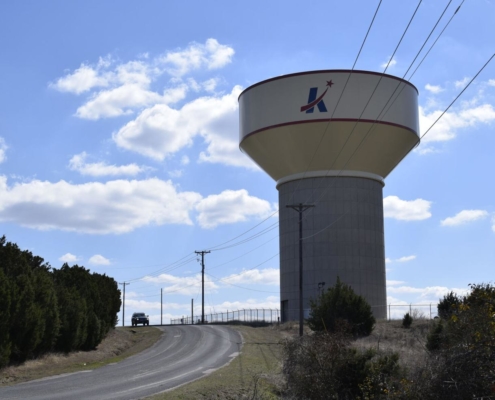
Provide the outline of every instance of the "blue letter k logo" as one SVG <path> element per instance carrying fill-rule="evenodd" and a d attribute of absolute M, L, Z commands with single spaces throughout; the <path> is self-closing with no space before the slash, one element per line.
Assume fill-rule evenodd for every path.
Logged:
<path fill-rule="evenodd" d="M 318 87 L 313 87 L 315 88 L 310 88 L 310 90 L 308 100 L 308 104 L 305 106 L 301 107 L 301 112 L 304 111 L 307 113 L 312 113 L 314 112 L 314 108 L 315 104 L 317 106 L 319 111 L 322 112 L 327 112 L 327 109 L 323 100 L 322 100 L 326 93 L 328 89 L 329 88 L 326 89 L 320 97 L 316 98 L 317 97 L 317 93 Z"/>

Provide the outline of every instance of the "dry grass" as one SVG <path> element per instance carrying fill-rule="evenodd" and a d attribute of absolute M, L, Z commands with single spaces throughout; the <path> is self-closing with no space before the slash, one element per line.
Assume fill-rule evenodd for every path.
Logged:
<path fill-rule="evenodd" d="M 54 353 L 48 354 L 37 359 L 28 361 L 20 365 L 7 367 L 0 370 L 0 386 L 10 385 L 50 376 L 79 371 L 84 370 L 94 369 L 110 363 L 117 362 L 125 358 L 138 353 L 149 347 L 158 340 L 163 332 L 153 327 L 144 327 L 142 328 L 117 328 L 109 332 L 108 336 L 101 343 L 96 350 L 85 352 L 81 351 L 68 354 L 58 353 Z"/>
<path fill-rule="evenodd" d="M 399 362 L 401 366 L 411 370 L 422 364 L 427 353 L 425 346 L 426 344 L 426 338 L 431 326 L 432 321 L 418 319 L 420 320 L 414 320 L 410 328 L 406 329 L 402 327 L 402 321 L 392 320 L 394 321 L 378 321 L 371 335 L 367 337 L 361 338 L 354 342 L 353 345 L 358 348 L 373 348 L 378 350 L 387 352 L 389 351 L 398 353 L 400 357 Z"/>

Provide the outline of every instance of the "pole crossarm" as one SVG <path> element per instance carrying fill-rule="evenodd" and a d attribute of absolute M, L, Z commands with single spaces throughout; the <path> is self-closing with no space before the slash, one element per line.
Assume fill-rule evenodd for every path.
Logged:
<path fill-rule="evenodd" d="M 310 208 L 315 207 L 315 205 L 309 204 L 304 204 L 300 203 L 296 205 L 286 205 L 286 208 L 291 208 L 299 213 L 299 336 L 303 337 L 303 322 L 304 318 L 303 305 L 303 264 L 302 229 L 302 213 Z"/>

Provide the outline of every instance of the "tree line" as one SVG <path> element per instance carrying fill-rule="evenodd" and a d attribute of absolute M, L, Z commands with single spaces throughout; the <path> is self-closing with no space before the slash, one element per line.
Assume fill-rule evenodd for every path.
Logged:
<path fill-rule="evenodd" d="M 66 263 L 59 269 L 54 269 L 40 257 L 33 255 L 30 251 L 22 250 L 15 243 L 7 242 L 4 235 L 0 240 L 0 367 L 34 358 L 51 351 L 68 352 L 78 350 L 90 350 L 95 348 L 116 324 L 118 320 L 117 314 L 121 305 L 120 293 L 117 282 L 104 274 L 93 273 L 81 266 L 75 265 L 71 267 Z"/>

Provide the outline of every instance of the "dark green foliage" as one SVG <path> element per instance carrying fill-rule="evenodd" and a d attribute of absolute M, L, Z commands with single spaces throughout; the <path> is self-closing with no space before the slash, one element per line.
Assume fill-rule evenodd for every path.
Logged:
<path fill-rule="evenodd" d="M 316 300 L 310 302 L 311 309 L 310 316 L 307 321 L 310 328 L 315 331 L 320 331 L 335 332 L 341 330 L 344 326 L 353 336 L 367 336 L 372 332 L 375 322 L 370 306 L 363 297 L 356 294 L 350 286 L 341 282 L 338 277 L 335 286 L 330 288 L 322 293 Z"/>
<path fill-rule="evenodd" d="M 455 293 L 451 291 L 451 292 L 444 296 L 439 302 L 437 306 L 438 316 L 443 319 L 448 319 L 454 313 L 458 306 L 462 301 L 462 299 L 458 297 Z"/>
<path fill-rule="evenodd" d="M 10 332 L 9 325 L 10 319 L 11 297 L 9 283 L 5 274 L 0 267 L 0 368 L 9 362 L 11 351 Z"/>
<path fill-rule="evenodd" d="M 360 351 L 350 346 L 350 342 L 346 336 L 341 333 L 330 334 L 321 332 L 295 340 L 288 340 L 284 346 L 284 364 L 283 369 L 287 382 L 287 391 L 293 398 L 304 399 L 339 399 L 382 398 L 378 396 L 387 393 L 390 377 L 400 378 L 401 371 L 398 365 L 398 355 L 394 353 L 380 354 L 371 349 Z"/>
<path fill-rule="evenodd" d="M 0 240 L 0 368 L 11 362 L 21 362 L 55 349 L 65 351 L 94 349 L 115 325 L 121 302 L 117 282 L 113 279 L 104 275 L 92 273 L 82 267 L 65 265 L 59 270 L 54 270 L 39 257 L 28 251 L 21 251 L 17 245 L 7 242 L 4 236 Z"/>
<path fill-rule="evenodd" d="M 427 341 L 426 346 L 429 351 L 433 351 L 441 349 L 440 348 L 444 326 L 443 327 L 443 323 L 441 320 L 433 326 L 430 332 L 427 337 Z"/>
<path fill-rule="evenodd" d="M 488 284 L 470 285 L 471 291 L 466 297 L 448 296 L 450 300 L 456 299 L 448 309 L 450 316 L 434 326 L 427 339 L 427 347 L 431 352 L 426 364 L 411 380 L 411 388 L 410 393 L 420 393 L 418 397 L 403 397 L 408 398 L 444 400 L 454 400 L 490 398 L 495 397 L 495 287 Z"/>
<path fill-rule="evenodd" d="M 402 326 L 407 329 L 412 325 L 413 319 L 409 313 L 406 313 L 403 318 L 402 321 Z"/>
<path fill-rule="evenodd" d="M 104 275 L 90 272 L 83 267 L 76 265 L 70 267 L 65 263 L 60 269 L 53 271 L 54 278 L 59 298 L 65 300 L 60 303 L 60 313 L 62 321 L 62 328 L 55 348 L 66 352 L 79 349 L 86 350 L 94 349 L 106 335 L 110 329 L 114 327 L 116 322 L 116 316 L 121 304 L 119 291 L 115 280 Z"/>

